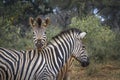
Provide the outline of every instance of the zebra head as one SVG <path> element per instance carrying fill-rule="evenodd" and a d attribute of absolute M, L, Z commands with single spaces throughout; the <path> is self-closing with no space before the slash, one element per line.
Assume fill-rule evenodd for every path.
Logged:
<path fill-rule="evenodd" d="M 33 31 L 33 35 L 34 43 L 35 47 L 39 50 L 43 49 L 43 47 L 45 47 L 47 42 L 45 41 L 47 40 L 46 33 L 46 29 L 50 21 L 49 18 L 47 18 L 43 20 L 38 16 L 36 19 L 33 19 L 31 16 L 29 19 L 30 26 L 32 27 Z"/>
<path fill-rule="evenodd" d="M 85 67 L 89 65 L 89 60 L 85 46 L 82 41 L 83 37 L 84 38 L 86 34 L 86 32 L 81 32 L 80 34 L 76 36 L 75 41 L 74 45 L 75 43 L 75 49 L 74 47 L 75 50 L 73 54 L 73 58 L 74 56 L 76 60 L 80 62 L 82 67 Z"/>

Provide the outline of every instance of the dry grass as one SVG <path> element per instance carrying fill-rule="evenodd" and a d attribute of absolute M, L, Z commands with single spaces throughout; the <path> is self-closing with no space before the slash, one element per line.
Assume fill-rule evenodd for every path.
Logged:
<path fill-rule="evenodd" d="M 72 68 L 71 79 L 74 80 L 120 80 L 120 63 L 119 62 L 109 61 L 108 63 L 100 64 L 96 63 L 98 64 L 92 63 L 88 66 L 90 67 L 84 68 L 78 66 L 81 66 L 77 64 L 79 63 L 74 62 L 74 64 Z"/>

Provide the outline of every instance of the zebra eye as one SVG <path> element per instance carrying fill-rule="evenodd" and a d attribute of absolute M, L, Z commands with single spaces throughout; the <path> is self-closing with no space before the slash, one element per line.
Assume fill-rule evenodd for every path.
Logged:
<path fill-rule="evenodd" d="M 85 45 L 83 45 L 82 48 L 85 48 Z"/>
<path fill-rule="evenodd" d="M 46 32 L 45 33 L 46 35 Z"/>
<path fill-rule="evenodd" d="M 33 35 L 35 35 L 35 32 L 33 32 Z"/>

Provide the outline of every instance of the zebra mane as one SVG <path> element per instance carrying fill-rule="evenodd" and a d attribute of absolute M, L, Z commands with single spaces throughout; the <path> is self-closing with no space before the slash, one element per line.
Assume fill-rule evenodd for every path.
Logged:
<path fill-rule="evenodd" d="M 81 32 L 82 31 L 76 28 L 71 28 L 66 30 L 65 30 L 56 35 L 57 36 L 52 37 L 52 39 L 58 38 L 58 36 L 61 36 L 63 34 L 69 34 L 72 30 L 72 33 L 76 33 L 80 34 Z"/>

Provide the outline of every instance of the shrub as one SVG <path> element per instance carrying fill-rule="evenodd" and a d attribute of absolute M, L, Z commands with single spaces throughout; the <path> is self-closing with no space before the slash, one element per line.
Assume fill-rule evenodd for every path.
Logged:
<path fill-rule="evenodd" d="M 111 42 L 115 39 L 115 35 L 114 32 L 111 31 L 108 27 L 104 26 L 102 26 L 99 20 L 100 19 L 95 18 L 97 17 L 90 16 L 88 17 L 81 19 L 83 20 L 78 19 L 75 17 L 73 18 L 71 24 L 70 23 L 70 28 L 73 27 L 75 27 L 83 31 L 86 31 L 87 32 L 86 39 L 83 41 L 86 41 L 86 43 L 89 55 L 97 62 L 105 62 L 103 61 L 107 59 L 109 55 L 114 54 L 114 52 L 112 44 L 114 44 Z"/>
<path fill-rule="evenodd" d="M 47 36 L 47 39 L 48 41 L 52 39 L 52 37 L 56 35 L 62 31 L 62 28 L 54 26 L 52 26 L 52 25 L 48 27 L 46 32 Z"/>
<path fill-rule="evenodd" d="M 19 34 L 21 33 L 20 27 L 12 25 L 10 20 L 5 19 L 7 20 L 3 20 L 1 17 L 0 19 L 0 27 L 1 25 L 0 30 L 0 47 L 11 48 L 18 49 L 19 50 L 24 49 L 30 47 L 28 48 L 32 48 L 33 44 L 32 39 L 32 35 L 31 31 L 27 32 L 26 30 L 26 35 L 27 36 L 23 37 Z"/>

